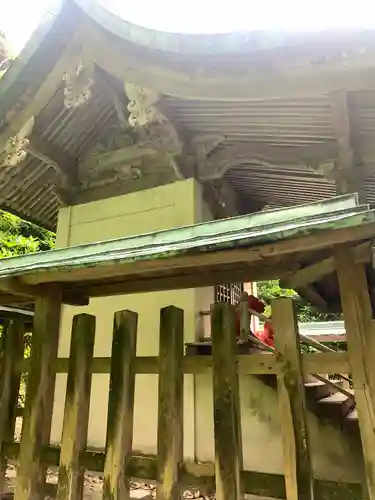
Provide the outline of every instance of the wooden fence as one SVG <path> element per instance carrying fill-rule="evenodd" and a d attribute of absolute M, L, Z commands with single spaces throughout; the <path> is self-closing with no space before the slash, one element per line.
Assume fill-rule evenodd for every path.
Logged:
<path fill-rule="evenodd" d="M 231 305 L 224 303 L 213 304 L 211 311 L 212 356 L 184 356 L 183 311 L 173 306 L 162 308 L 160 315 L 160 348 L 158 357 L 136 357 L 137 331 L 137 313 L 130 311 L 118 311 L 114 316 L 111 358 L 93 358 L 95 335 L 95 317 L 87 314 L 76 315 L 73 320 L 70 355 L 69 359 L 57 359 L 60 310 L 59 298 L 53 295 L 36 301 L 31 358 L 24 360 L 23 328 L 21 320 L 12 319 L 5 322 L 2 335 L 3 349 L 0 376 L 0 487 L 3 488 L 7 459 L 17 459 L 18 475 L 15 500 L 40 500 L 46 492 L 46 466 L 59 466 L 59 474 L 56 495 L 59 500 L 82 500 L 85 469 L 104 472 L 103 500 L 130 499 L 130 478 L 157 482 L 156 495 L 158 500 L 180 499 L 184 487 L 196 487 L 205 492 L 215 491 L 219 500 L 241 499 L 244 493 L 291 500 L 334 499 L 363 499 L 361 485 L 315 480 L 312 471 L 306 414 L 303 378 L 306 373 L 333 372 L 350 372 L 347 353 L 300 354 L 299 338 L 292 300 L 284 298 L 275 299 L 272 309 L 275 332 L 276 354 L 236 355 L 235 312 Z M 244 471 L 242 464 L 242 447 L 238 377 L 240 373 L 277 374 L 285 468 L 285 476 Z M 185 462 L 183 458 L 183 373 L 194 374 L 206 372 L 213 370 L 215 464 Z M 157 456 L 135 454 L 132 448 L 135 377 L 137 373 L 157 373 L 159 382 Z M 110 373 L 110 379 L 106 444 L 105 451 L 86 450 L 92 373 Z M 68 372 L 62 439 L 60 448 L 49 445 L 56 373 Z M 13 442 L 21 374 L 26 372 L 28 377 L 21 443 Z"/>

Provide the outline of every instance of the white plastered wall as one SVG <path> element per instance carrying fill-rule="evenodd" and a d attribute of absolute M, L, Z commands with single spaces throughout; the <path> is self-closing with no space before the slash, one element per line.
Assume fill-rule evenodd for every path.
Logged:
<path fill-rule="evenodd" d="M 210 214 L 202 198 L 201 187 L 195 180 L 190 179 L 139 192 L 77 206 L 62 208 L 59 214 L 57 233 L 57 247 L 62 247 L 117 238 L 197 223 L 210 218 Z M 139 313 L 137 356 L 158 356 L 159 324 L 160 308 L 169 305 L 180 307 L 185 311 L 184 320 L 185 342 L 194 340 L 199 318 L 197 311 L 208 308 L 213 299 L 213 288 L 203 288 L 138 294 L 92 299 L 87 307 L 63 306 L 58 357 L 69 357 L 72 315 L 83 312 L 96 315 L 96 335 L 94 357 L 110 357 L 113 316 L 116 311 L 126 309 L 135 311 Z M 156 452 L 158 384 L 157 375 L 136 375 L 133 449 L 148 453 Z M 93 374 L 88 439 L 88 447 L 103 447 L 105 442 L 109 375 Z M 184 376 L 184 455 L 192 460 L 195 456 L 194 376 Z M 66 387 L 66 375 L 57 375 L 54 410 L 51 438 L 53 443 L 60 443 Z"/>

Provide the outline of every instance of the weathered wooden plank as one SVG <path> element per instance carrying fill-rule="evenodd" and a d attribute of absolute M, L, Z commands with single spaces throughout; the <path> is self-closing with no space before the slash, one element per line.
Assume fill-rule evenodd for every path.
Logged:
<path fill-rule="evenodd" d="M 302 354 L 302 359 L 303 369 L 305 374 L 322 373 L 349 373 L 350 369 L 349 362 L 349 357 L 347 352 L 334 352 L 330 353 L 306 353 Z M 278 365 L 276 360 L 276 356 L 270 353 L 256 353 L 236 355 L 237 366 L 239 374 L 276 374 L 278 370 Z M 212 369 L 212 356 L 190 355 L 183 358 L 182 365 L 184 374 L 198 374 L 209 373 Z M 137 357 L 135 361 L 135 374 L 157 374 L 159 369 L 158 364 L 158 357 Z M 92 373 L 110 373 L 111 358 L 103 357 L 93 358 L 92 369 Z M 60 358 L 55 361 L 54 367 L 57 373 L 67 373 L 68 370 L 69 358 Z M 30 361 L 27 359 L 16 363 L 15 371 L 25 373 L 29 371 Z"/>
<path fill-rule="evenodd" d="M 158 391 L 159 397 L 158 414 L 157 449 L 158 480 L 156 496 L 158 500 L 177 500 L 180 496 L 178 477 L 179 467 L 183 460 L 183 377 L 182 364 L 184 345 L 184 315 L 182 310 L 173 306 L 169 306 L 162 309 L 160 315 L 159 364 L 159 380 Z"/>
<path fill-rule="evenodd" d="M 120 311 L 115 314 L 113 333 L 109 399 L 108 408 L 106 453 L 105 458 L 104 471 L 103 500 L 125 500 L 130 499 L 129 478 L 124 472 L 132 451 L 134 403 L 135 381 L 135 364 L 137 337 L 137 329 L 138 317 L 137 313 L 130 311 Z"/>
<path fill-rule="evenodd" d="M 34 316 L 31 358 L 26 397 L 23 427 L 20 447 L 18 477 L 15 495 L 15 500 L 40 500 L 44 497 L 42 490 L 45 480 L 45 466 L 41 459 L 43 447 L 49 444 L 52 418 L 55 381 L 55 373 L 54 366 L 57 356 L 61 302 L 61 294 L 56 288 L 50 288 L 48 297 L 36 299 Z"/>
<path fill-rule="evenodd" d="M 272 315 L 275 332 L 275 346 L 278 360 L 281 364 L 278 376 L 278 392 L 281 421 L 281 428 L 283 445 L 286 492 L 286 500 L 310 500 L 314 499 L 313 486 L 313 476 L 309 446 L 304 383 L 302 368 L 297 320 L 292 299 L 288 298 L 279 298 L 272 301 Z"/>
<path fill-rule="evenodd" d="M 280 280 L 280 285 L 284 288 L 292 288 L 297 289 L 318 281 L 325 276 L 335 272 L 336 268 L 334 257 L 332 256 L 307 266 Z M 371 242 L 366 242 L 357 246 L 353 249 L 356 262 L 371 262 L 371 250 L 372 246 Z"/>
<path fill-rule="evenodd" d="M 234 309 L 230 304 L 222 303 L 212 305 L 211 316 L 212 353 L 213 375 L 214 419 L 216 493 L 218 500 L 239 500 L 242 496 L 241 489 L 240 472 L 242 468 L 242 452 L 241 441 L 238 379 L 235 355 L 236 350 L 235 317 Z"/>
<path fill-rule="evenodd" d="M 335 248 L 335 255 L 342 307 L 347 335 L 347 342 L 359 422 L 369 494 L 370 499 L 375 499 L 375 366 L 374 362 L 375 356 L 375 333 L 372 318 L 373 314 L 369 295 L 365 269 L 363 265 L 354 263 L 353 254 L 351 248 Z"/>
<path fill-rule="evenodd" d="M 11 319 L 4 322 L 2 336 L 2 356 L 0 359 L 0 456 L 2 452 L 3 443 L 6 441 L 13 441 L 21 376 L 21 374 L 14 371 L 14 366 L 17 361 L 24 356 L 24 330 L 22 321 L 19 319 Z M 5 457 L 1 456 L 0 460 L 0 494 L 3 493 L 5 476 L 7 461 Z"/>
<path fill-rule="evenodd" d="M 57 500 L 81 500 L 83 495 L 84 477 L 85 468 L 80 456 L 86 445 L 88 426 L 92 371 L 91 366 L 93 357 L 95 338 L 95 316 L 84 314 L 74 315 L 71 339 L 69 369 L 68 374 L 63 425 L 57 496 Z"/>

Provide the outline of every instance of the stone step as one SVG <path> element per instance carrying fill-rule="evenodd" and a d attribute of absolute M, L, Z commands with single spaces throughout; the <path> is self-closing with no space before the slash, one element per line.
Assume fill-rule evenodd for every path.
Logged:
<path fill-rule="evenodd" d="M 328 396 L 332 394 L 333 392 L 332 388 L 327 384 L 323 383 L 325 382 L 315 380 L 314 382 L 308 382 L 304 384 L 306 392 L 306 397 L 308 398 L 312 398 L 316 401 Z"/>
<path fill-rule="evenodd" d="M 348 415 L 355 407 L 355 400 L 339 392 L 337 392 L 322 398 L 317 401 L 317 405 L 319 414 L 325 416 L 340 419 L 342 419 Z"/>

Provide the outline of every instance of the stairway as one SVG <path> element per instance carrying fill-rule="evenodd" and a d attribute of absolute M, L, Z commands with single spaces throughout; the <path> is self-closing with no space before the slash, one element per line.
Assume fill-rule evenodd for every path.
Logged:
<path fill-rule="evenodd" d="M 305 382 L 305 386 L 306 402 L 308 407 L 319 419 L 326 420 L 332 425 L 337 426 L 344 432 L 346 436 L 356 440 L 359 439 L 359 430 L 358 419 L 353 391 L 346 389 L 342 392 L 338 389 L 343 387 L 343 380 L 338 379 L 325 382 L 315 378 L 312 374 Z M 186 355 L 212 355 L 212 346 L 208 339 L 203 342 L 197 342 L 186 344 Z M 249 354 L 249 352 L 262 352 L 262 348 L 250 343 L 251 344 L 238 344 L 238 354 Z M 275 375 L 258 375 L 257 377 L 263 381 L 269 387 L 277 388 L 277 379 Z M 332 382 L 337 386 L 333 386 Z"/>

